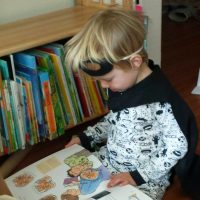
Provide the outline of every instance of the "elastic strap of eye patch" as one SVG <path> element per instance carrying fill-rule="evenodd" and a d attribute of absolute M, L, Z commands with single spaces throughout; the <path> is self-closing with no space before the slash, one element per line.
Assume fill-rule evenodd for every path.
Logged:
<path fill-rule="evenodd" d="M 133 55 L 137 54 L 142 51 L 143 47 L 142 45 L 141 47 L 130 55 L 127 56 L 121 59 L 122 60 L 126 60 L 133 56 Z"/>
<path fill-rule="evenodd" d="M 111 63 L 107 62 L 103 62 L 101 63 L 96 63 L 99 64 L 100 68 L 98 70 L 94 70 L 88 69 L 84 66 L 80 66 L 80 69 L 86 73 L 91 76 L 102 76 L 110 72 L 111 70 L 112 72 L 113 66 Z"/>

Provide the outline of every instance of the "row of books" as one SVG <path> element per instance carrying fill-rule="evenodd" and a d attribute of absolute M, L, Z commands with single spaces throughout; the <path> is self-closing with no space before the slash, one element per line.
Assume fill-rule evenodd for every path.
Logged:
<path fill-rule="evenodd" d="M 16 151 L 18 149 L 24 148 L 27 143 L 32 145 L 46 139 L 53 139 L 65 133 L 66 129 L 84 121 L 86 119 L 105 113 L 106 107 L 106 100 L 107 96 L 105 90 L 101 88 L 99 83 L 79 70 L 73 71 L 65 65 L 64 58 L 64 49 L 63 45 L 57 43 L 54 43 L 17 53 L 6 57 L 0 58 L 0 131 L 0 153 L 5 154 Z"/>

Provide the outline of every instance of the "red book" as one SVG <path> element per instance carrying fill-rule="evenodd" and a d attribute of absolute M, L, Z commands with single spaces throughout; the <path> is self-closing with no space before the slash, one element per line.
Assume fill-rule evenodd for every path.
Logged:
<path fill-rule="evenodd" d="M 83 85 L 80 79 L 79 74 L 78 72 L 74 72 L 74 78 L 77 89 L 79 96 L 81 104 L 83 111 L 85 117 L 90 117 L 90 113 L 89 111 L 87 102 L 84 90 Z"/>

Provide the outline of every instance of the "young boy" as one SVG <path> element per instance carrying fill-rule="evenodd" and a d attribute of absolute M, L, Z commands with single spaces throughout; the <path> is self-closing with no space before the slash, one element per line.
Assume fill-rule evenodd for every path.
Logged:
<path fill-rule="evenodd" d="M 155 200 L 160 200 L 170 183 L 169 180 L 173 167 L 182 177 L 189 168 L 195 149 L 195 142 L 197 134 L 196 126 L 193 114 L 185 103 L 172 87 L 163 74 L 158 66 L 149 60 L 146 52 L 143 47 L 145 33 L 141 14 L 132 11 L 118 10 L 102 10 L 92 17 L 80 32 L 71 39 L 66 45 L 66 61 L 68 66 L 78 67 L 86 73 L 100 82 L 102 87 L 108 89 L 109 96 L 108 105 L 110 112 L 99 122 L 95 126 L 90 127 L 78 136 L 74 137 L 66 146 L 67 147 L 73 144 L 81 144 L 89 150 L 93 149 L 102 142 L 107 142 L 96 154 L 101 161 L 113 174 L 110 179 L 107 187 L 112 187 L 118 185 L 132 184 L 140 189 Z M 190 138 L 193 133 L 194 137 Z"/>

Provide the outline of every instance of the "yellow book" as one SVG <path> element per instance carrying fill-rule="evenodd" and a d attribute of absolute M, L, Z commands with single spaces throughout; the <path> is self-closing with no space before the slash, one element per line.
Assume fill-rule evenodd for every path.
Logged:
<path fill-rule="evenodd" d="M 69 126 L 72 125 L 77 124 L 77 121 L 73 107 L 71 102 L 70 95 L 66 81 L 65 77 L 64 76 L 63 67 L 61 62 L 60 64 L 58 57 L 57 59 L 57 55 L 50 53 L 46 53 L 51 57 L 54 67 L 54 68 L 56 75 L 59 86 L 60 91 L 64 101 L 66 111 L 69 115 Z"/>
<path fill-rule="evenodd" d="M 101 108 L 99 104 L 98 98 L 95 90 L 93 81 L 91 77 L 87 75 L 83 76 L 85 77 L 87 86 L 88 86 L 88 89 L 91 100 L 91 102 L 93 106 L 94 110 L 94 114 L 101 114 L 102 112 Z"/>

